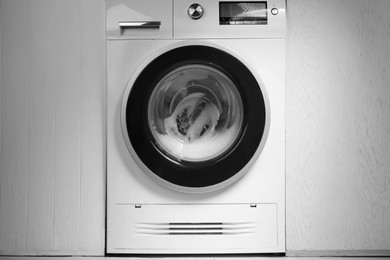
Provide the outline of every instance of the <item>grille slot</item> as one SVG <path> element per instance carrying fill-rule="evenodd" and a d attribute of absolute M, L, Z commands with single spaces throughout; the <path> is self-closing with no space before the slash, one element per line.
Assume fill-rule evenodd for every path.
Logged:
<path fill-rule="evenodd" d="M 136 233 L 144 235 L 234 235 L 247 234 L 255 232 L 256 228 L 255 223 L 251 222 L 239 222 L 241 223 L 231 222 L 210 222 L 194 223 L 175 222 L 171 223 L 137 223 L 135 227 Z"/>

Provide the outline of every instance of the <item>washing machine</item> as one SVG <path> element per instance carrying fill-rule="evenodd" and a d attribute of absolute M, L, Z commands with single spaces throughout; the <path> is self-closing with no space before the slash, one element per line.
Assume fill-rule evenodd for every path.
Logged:
<path fill-rule="evenodd" d="M 107 233 L 106 250 L 108 254 L 236 254 L 285 253 L 285 26 L 286 6 L 283 0 L 254 1 L 250 0 L 107 0 L 107 139 Z"/>

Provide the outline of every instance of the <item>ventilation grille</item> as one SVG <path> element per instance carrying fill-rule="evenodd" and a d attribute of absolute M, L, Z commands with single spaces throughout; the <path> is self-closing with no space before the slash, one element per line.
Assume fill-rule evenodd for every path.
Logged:
<path fill-rule="evenodd" d="M 137 223 L 136 228 L 136 233 L 146 235 L 238 235 L 254 233 L 256 229 L 256 224 L 251 222 L 231 223 L 213 222 L 191 223 L 177 222 L 175 223 Z"/>

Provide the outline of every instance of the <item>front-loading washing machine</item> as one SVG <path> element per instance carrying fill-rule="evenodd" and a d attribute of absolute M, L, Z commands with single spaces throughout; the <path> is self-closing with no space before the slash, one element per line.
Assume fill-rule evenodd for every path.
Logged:
<path fill-rule="evenodd" d="M 221 0 L 107 0 L 107 157 L 107 253 L 124 254 L 218 254 L 241 253 L 285 253 L 285 4 L 284 0 L 253 1 Z"/>

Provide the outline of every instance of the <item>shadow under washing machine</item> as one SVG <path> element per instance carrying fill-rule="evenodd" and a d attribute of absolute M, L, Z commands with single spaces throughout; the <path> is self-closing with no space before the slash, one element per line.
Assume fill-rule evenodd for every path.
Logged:
<path fill-rule="evenodd" d="M 107 67 L 108 73 L 107 106 L 107 253 L 140 254 L 194 254 L 285 253 L 285 2 L 281 0 L 259 1 L 234 1 L 200 0 L 195 3 L 187 0 L 107 0 Z"/>

